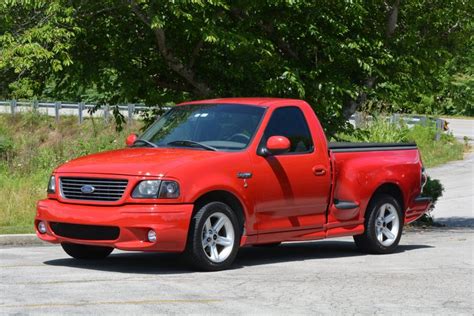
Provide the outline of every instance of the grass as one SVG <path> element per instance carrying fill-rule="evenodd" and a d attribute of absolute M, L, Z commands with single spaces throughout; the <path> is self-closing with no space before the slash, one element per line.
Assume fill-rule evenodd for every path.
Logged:
<path fill-rule="evenodd" d="M 96 152 L 124 147 L 125 138 L 131 131 L 137 131 L 140 127 L 138 123 L 117 133 L 114 125 L 106 125 L 101 119 L 86 119 L 82 125 L 77 124 L 77 117 L 62 117 L 59 123 L 54 122 L 54 118 L 32 112 L 14 115 L 0 115 L 0 234 L 19 233 L 30 233 L 34 231 L 33 224 L 36 201 L 46 197 L 46 186 L 52 170 L 60 164 L 77 157 Z"/>
<path fill-rule="evenodd" d="M 113 125 L 105 125 L 101 119 L 88 119 L 81 125 L 77 125 L 77 117 L 62 117 L 58 124 L 52 118 L 33 112 L 15 115 L 0 115 L 0 234 L 15 233 L 30 233 L 34 231 L 33 224 L 36 201 L 46 197 L 46 186 L 52 170 L 60 164 L 77 157 L 96 152 L 124 147 L 125 138 L 130 132 L 139 130 L 139 123 L 118 133 Z M 431 167 L 452 160 L 462 159 L 465 146 L 457 141 L 453 136 L 443 134 L 440 141 L 434 142 L 435 133 L 434 126 L 417 126 L 411 130 L 404 126 L 397 126 L 384 121 L 377 121 L 361 130 L 357 130 L 350 134 L 343 134 L 337 135 L 341 140 L 352 141 L 399 142 L 416 141 L 420 149 L 425 165 Z"/>
<path fill-rule="evenodd" d="M 452 135 L 448 133 L 442 133 L 439 140 L 435 142 L 436 132 L 434 124 L 425 126 L 417 125 L 411 128 L 403 124 L 395 124 L 385 120 L 377 119 L 375 121 L 360 129 L 356 129 L 351 133 L 340 134 L 336 135 L 337 140 L 343 141 L 360 142 L 415 142 L 420 150 L 423 162 L 425 167 L 432 167 L 443 164 L 450 161 L 463 159 L 463 153 L 470 149 L 467 143 L 461 143 Z"/>

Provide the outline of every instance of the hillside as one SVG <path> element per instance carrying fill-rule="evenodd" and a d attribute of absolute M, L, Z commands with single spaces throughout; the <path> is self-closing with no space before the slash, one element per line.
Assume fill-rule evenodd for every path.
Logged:
<path fill-rule="evenodd" d="M 113 124 L 105 125 L 101 119 L 87 120 L 81 126 L 77 122 L 77 117 L 62 117 L 58 124 L 53 118 L 35 113 L 12 115 L 0 115 L 0 234 L 33 232 L 32 222 L 34 215 L 36 201 L 46 196 L 46 187 L 51 171 L 60 164 L 73 158 L 96 152 L 123 147 L 126 136 L 133 131 L 138 131 L 140 124 L 126 128 L 121 132 L 116 132 Z"/>

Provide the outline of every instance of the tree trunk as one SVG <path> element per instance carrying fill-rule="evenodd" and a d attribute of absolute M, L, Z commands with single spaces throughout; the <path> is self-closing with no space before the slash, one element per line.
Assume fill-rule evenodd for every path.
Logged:
<path fill-rule="evenodd" d="M 372 89 L 375 84 L 375 77 L 369 77 L 364 83 L 364 85 L 365 89 L 359 93 L 356 99 L 351 99 L 345 103 L 343 110 L 343 116 L 347 121 L 357 110 L 357 109 L 361 107 L 367 100 L 367 92 L 366 90 Z"/>
<path fill-rule="evenodd" d="M 375 84 L 376 78 L 372 76 L 367 77 L 363 85 L 364 89 L 360 89 L 362 90 L 355 99 L 351 99 L 347 101 L 344 105 L 343 110 L 343 117 L 348 120 L 367 100 L 367 91 L 373 88 Z M 386 31 L 385 33 L 387 42 L 394 34 L 397 26 L 399 9 L 400 4 L 400 0 L 394 0 L 391 7 L 388 10 L 386 21 Z"/>

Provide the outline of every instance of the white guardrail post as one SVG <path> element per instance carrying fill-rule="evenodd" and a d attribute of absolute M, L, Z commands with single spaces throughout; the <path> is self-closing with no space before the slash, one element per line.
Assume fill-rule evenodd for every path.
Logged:
<path fill-rule="evenodd" d="M 82 124 L 83 122 L 83 115 L 84 103 L 82 102 L 81 101 L 78 105 L 78 118 L 79 124 Z"/>
<path fill-rule="evenodd" d="M 442 131 L 443 131 L 444 124 L 444 120 L 441 119 L 437 119 L 436 122 L 436 131 L 435 140 L 438 141 L 440 140 Z"/>
<path fill-rule="evenodd" d="M 133 114 L 135 106 L 135 104 L 127 104 L 128 116 L 128 124 L 131 125 L 133 120 Z"/>
<path fill-rule="evenodd" d="M 60 119 L 60 115 L 59 111 L 61 107 L 61 102 L 55 102 L 54 106 L 55 112 L 55 118 L 57 123 L 58 123 Z"/>
<path fill-rule="evenodd" d="M 16 100 L 12 100 L 10 101 L 11 113 L 13 115 L 15 115 L 16 112 L 17 102 Z"/>
<path fill-rule="evenodd" d="M 38 111 L 38 107 L 39 103 L 37 99 L 34 99 L 32 103 L 32 105 L 33 111 L 37 112 Z"/>
<path fill-rule="evenodd" d="M 106 123 L 109 123 L 110 113 L 110 108 L 109 104 L 106 104 L 106 105 L 102 107 L 104 115 L 104 119 Z"/>

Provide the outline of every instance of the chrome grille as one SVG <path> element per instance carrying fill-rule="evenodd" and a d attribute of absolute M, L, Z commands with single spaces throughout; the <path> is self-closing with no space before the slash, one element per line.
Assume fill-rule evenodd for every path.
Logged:
<path fill-rule="evenodd" d="M 119 201 L 123 195 L 128 183 L 128 180 L 120 179 L 110 179 L 88 178 L 78 178 L 60 177 L 60 186 L 63 197 L 69 199 L 99 201 Z M 89 192 L 91 187 L 93 187 L 93 192 Z M 89 190 L 85 190 L 84 187 L 88 187 Z"/>

